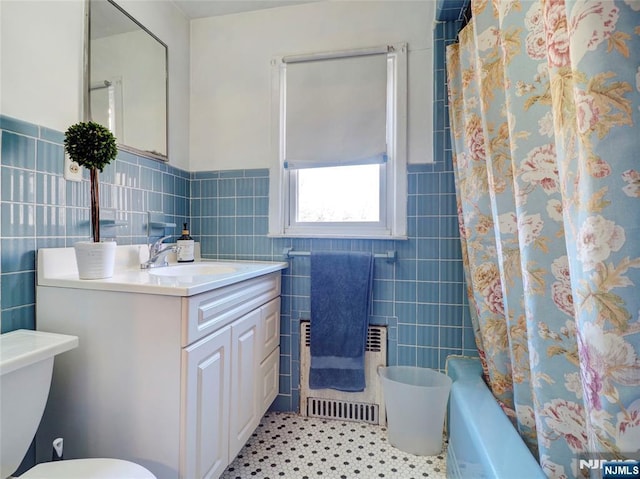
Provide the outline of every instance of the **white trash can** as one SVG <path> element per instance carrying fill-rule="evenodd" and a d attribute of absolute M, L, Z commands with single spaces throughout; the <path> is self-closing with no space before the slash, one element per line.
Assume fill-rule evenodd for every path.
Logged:
<path fill-rule="evenodd" d="M 442 452 L 444 419 L 452 380 L 446 375 L 431 369 L 407 366 L 391 366 L 378 368 L 378 373 L 382 381 L 387 419 L 388 438 L 391 445 L 405 452 L 421 456 L 437 455 Z"/>

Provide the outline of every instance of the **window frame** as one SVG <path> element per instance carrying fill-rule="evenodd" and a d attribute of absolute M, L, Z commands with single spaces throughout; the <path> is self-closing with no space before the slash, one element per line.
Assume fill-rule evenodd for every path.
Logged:
<path fill-rule="evenodd" d="M 387 111 L 386 128 L 387 144 L 386 161 L 380 164 L 380 222 L 295 222 L 295 200 L 297 196 L 297 174 L 295 169 L 286 168 L 284 155 L 286 114 L 286 57 L 277 57 L 272 60 L 272 165 L 270 169 L 269 206 L 269 237 L 300 237 L 304 238 L 325 237 L 376 239 L 407 239 L 407 158 L 406 147 L 407 115 L 407 43 L 398 43 L 381 47 L 343 51 L 315 53 L 308 56 L 315 58 L 336 58 L 362 55 L 373 50 L 386 49 L 387 63 Z"/>

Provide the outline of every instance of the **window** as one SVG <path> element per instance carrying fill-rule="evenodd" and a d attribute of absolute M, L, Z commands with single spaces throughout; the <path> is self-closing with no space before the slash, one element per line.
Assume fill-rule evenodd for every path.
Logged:
<path fill-rule="evenodd" d="M 297 170 L 298 178 L 290 182 L 291 186 L 295 188 L 291 195 L 290 212 L 293 221 L 297 223 L 341 223 L 345 222 L 366 223 L 378 223 L 381 219 L 380 191 L 381 181 L 381 168 L 377 165 L 355 165 Z"/>
<path fill-rule="evenodd" d="M 406 238 L 406 44 L 378 48 L 277 58 L 273 63 L 273 100 L 272 111 L 274 162 L 270 177 L 270 207 L 269 230 L 271 236 L 393 238 Z"/>

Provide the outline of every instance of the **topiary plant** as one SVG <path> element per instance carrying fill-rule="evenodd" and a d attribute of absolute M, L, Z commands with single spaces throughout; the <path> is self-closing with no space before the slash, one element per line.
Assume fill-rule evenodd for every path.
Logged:
<path fill-rule="evenodd" d="M 105 166 L 115 159 L 117 155 L 116 139 L 109 129 L 93 121 L 77 123 L 69 127 L 65 133 L 64 146 L 70 158 L 81 166 L 86 167 L 90 172 L 91 204 L 91 218 L 93 241 L 100 242 L 99 205 L 99 190 L 98 171 L 102 172 Z"/>

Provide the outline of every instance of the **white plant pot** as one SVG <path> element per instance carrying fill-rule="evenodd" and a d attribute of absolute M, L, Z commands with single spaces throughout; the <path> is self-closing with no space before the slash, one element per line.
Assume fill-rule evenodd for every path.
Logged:
<path fill-rule="evenodd" d="M 110 278 L 113 274 L 115 260 L 116 246 L 116 242 L 103 242 L 97 243 L 89 241 L 82 241 L 74 244 L 76 258 L 79 276 L 80 279 L 99 279 Z"/>

